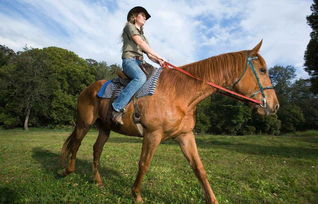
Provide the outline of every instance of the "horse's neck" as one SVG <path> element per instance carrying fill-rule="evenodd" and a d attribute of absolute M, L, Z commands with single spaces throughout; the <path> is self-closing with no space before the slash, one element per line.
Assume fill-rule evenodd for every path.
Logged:
<path fill-rule="evenodd" d="M 166 70 L 163 74 L 164 81 L 163 85 L 165 92 L 169 92 L 170 97 L 174 97 L 174 100 L 182 101 L 184 105 L 190 108 L 195 108 L 196 105 L 207 97 L 214 93 L 217 90 L 206 84 L 206 82 L 211 82 L 220 86 L 226 87 L 232 85 L 234 81 L 238 76 L 241 71 L 242 64 L 239 60 L 234 66 L 233 63 L 233 59 L 229 59 L 229 56 L 222 55 L 222 56 L 213 57 L 199 62 L 183 66 L 182 68 L 193 75 L 199 78 L 203 79 L 203 81 L 199 81 L 188 76 L 175 70 Z M 225 61 L 227 60 L 232 60 L 232 62 Z M 227 55 L 234 55 L 231 53 Z"/>

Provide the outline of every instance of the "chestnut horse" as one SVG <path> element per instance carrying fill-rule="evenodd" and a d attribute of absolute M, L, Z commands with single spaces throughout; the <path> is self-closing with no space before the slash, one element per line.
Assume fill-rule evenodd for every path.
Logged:
<path fill-rule="evenodd" d="M 200 81 L 189 77 L 175 70 L 167 69 L 163 70 L 160 76 L 157 88 L 154 95 L 143 97 L 138 99 L 138 107 L 141 114 L 141 122 L 143 129 L 143 135 L 141 135 L 133 121 L 132 116 L 134 112 L 134 106 L 132 102 L 127 106 L 123 118 L 124 125 L 120 126 L 115 125 L 111 120 L 111 101 L 108 99 L 101 99 L 95 96 L 100 88 L 105 82 L 105 80 L 98 81 L 92 84 L 81 92 L 78 98 L 76 124 L 72 133 L 66 140 L 62 149 L 62 159 L 68 160 L 68 165 L 63 171 L 62 175 L 67 175 L 75 171 L 75 165 L 76 155 L 82 140 L 92 125 L 96 123 L 99 130 L 99 135 L 93 147 L 93 173 L 94 179 L 98 185 L 103 185 L 102 179 L 99 172 L 100 158 L 104 144 L 106 143 L 109 137 L 110 130 L 123 134 L 132 136 L 143 137 L 143 141 L 137 176 L 132 188 L 132 192 L 136 202 L 142 202 L 141 189 L 141 184 L 144 176 L 150 166 L 150 162 L 157 148 L 161 141 L 172 138 L 178 142 L 184 155 L 188 161 L 205 192 L 205 198 L 207 203 L 218 203 L 207 179 L 206 172 L 199 156 L 193 130 L 195 123 L 195 114 L 197 104 L 205 98 L 216 92 L 216 89 L 211 87 L 202 81 L 211 82 L 223 86 L 233 86 L 234 90 L 246 96 L 254 95 L 254 99 L 265 102 L 260 106 L 255 106 L 259 114 L 275 114 L 279 106 L 274 89 L 263 89 L 262 86 L 271 87 L 271 82 L 268 75 L 265 61 L 258 53 L 262 43 L 262 40 L 254 49 L 224 54 L 186 65 L 180 67 L 194 75 L 204 80 Z"/>

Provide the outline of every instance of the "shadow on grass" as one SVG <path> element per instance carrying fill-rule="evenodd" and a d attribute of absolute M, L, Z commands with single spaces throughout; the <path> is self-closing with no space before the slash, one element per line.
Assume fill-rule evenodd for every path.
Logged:
<path fill-rule="evenodd" d="M 238 143 L 238 139 L 232 142 L 230 141 L 223 141 L 216 137 L 208 138 L 210 139 L 204 138 L 196 137 L 196 141 L 199 148 L 220 148 L 247 154 L 263 155 L 272 156 L 284 157 L 295 158 L 314 158 L 318 157 L 318 148 L 298 147 L 280 145 L 282 146 L 273 146 L 257 144 L 245 143 Z M 108 143 L 142 143 L 142 138 L 128 136 L 126 137 L 114 137 L 109 139 Z M 318 138 L 313 138 L 295 137 L 295 144 L 298 140 L 314 144 L 318 142 Z M 172 139 L 169 139 L 163 142 L 159 145 L 166 145 L 179 146 L 177 142 Z"/>
<path fill-rule="evenodd" d="M 32 157 L 41 164 L 44 170 L 48 173 L 53 175 L 57 179 L 61 179 L 66 178 L 57 173 L 63 168 L 60 162 L 60 155 L 38 147 L 37 148 L 33 148 L 33 152 Z M 106 185 L 111 187 L 114 186 L 119 186 L 119 188 L 123 188 L 129 185 L 128 181 L 116 170 L 110 168 L 100 167 L 100 173 L 107 178 Z M 92 176 L 92 163 L 85 160 L 77 159 L 76 162 L 76 169 L 75 173 L 79 176 L 81 180 L 85 182 L 90 182 L 93 186 L 94 182 Z M 115 189 L 111 189 L 112 193 L 116 193 L 118 196 L 125 197 L 126 195 L 122 192 L 118 191 Z"/>
<path fill-rule="evenodd" d="M 100 167 L 100 172 L 107 180 L 104 179 L 105 185 L 110 192 L 110 193 L 122 198 L 126 199 L 133 200 L 130 192 L 133 182 L 128 178 L 123 176 L 122 174 L 115 170 L 110 168 Z M 41 164 L 45 172 L 52 175 L 57 179 L 61 179 L 65 178 L 58 174 L 58 171 L 62 169 L 60 162 L 60 155 L 49 151 L 39 147 L 35 147 L 37 148 L 33 148 L 33 152 L 32 157 Z M 82 180 L 84 184 L 88 180 L 93 186 L 94 182 L 92 179 L 92 163 L 85 160 L 77 159 L 76 164 L 77 168 L 75 172 L 80 178 L 79 184 Z M 167 203 L 171 202 L 171 197 L 173 200 L 177 200 L 177 197 L 174 197 L 173 192 L 169 197 L 163 196 L 156 192 L 152 192 L 151 189 L 142 190 L 142 196 L 156 198 L 156 201 Z M 14 192 L 12 192 L 12 198 Z M 3 190 L 0 188 L 1 192 Z M 129 193 L 126 192 L 129 191 Z"/>
<path fill-rule="evenodd" d="M 283 157 L 292 158 L 317 158 L 318 156 L 318 148 L 314 148 L 298 147 L 279 145 L 275 146 L 262 145 L 258 144 L 242 143 L 237 143 L 237 140 L 235 143 L 224 141 L 220 141 L 216 139 L 213 141 L 209 141 L 201 139 L 197 139 L 197 144 L 199 148 L 220 148 L 241 153 L 248 154 L 260 155 L 271 156 Z"/>
<path fill-rule="evenodd" d="M 18 199 L 18 197 L 17 192 L 14 191 L 7 187 L 0 187 L 0 203 L 16 203 Z"/>
<path fill-rule="evenodd" d="M 109 143 L 142 143 L 143 139 L 143 138 L 129 136 L 125 136 L 123 137 L 110 137 L 108 141 L 106 142 Z"/>
<path fill-rule="evenodd" d="M 298 140 L 309 143 L 318 144 L 318 137 L 293 137 L 297 140 Z"/>
<path fill-rule="evenodd" d="M 257 144 L 245 143 L 241 143 L 236 140 L 232 142 L 230 141 L 223 141 L 216 137 L 208 138 L 210 139 L 204 138 L 196 137 L 196 141 L 199 148 L 204 148 L 208 149 L 219 148 L 225 149 L 231 151 L 235 151 L 240 153 L 249 154 L 259 155 L 272 156 L 292 158 L 314 158 L 318 157 L 318 148 L 295 147 L 282 145 L 280 146 L 273 146 Z M 110 138 L 108 142 L 111 143 L 142 143 L 142 138 L 131 137 L 127 136 L 128 137 L 118 137 Z M 295 138 L 295 143 L 298 140 L 307 142 L 312 143 L 316 143 L 318 140 L 318 138 L 300 138 Z M 163 142 L 159 145 L 179 146 L 177 142 L 173 139 L 169 139 Z"/>

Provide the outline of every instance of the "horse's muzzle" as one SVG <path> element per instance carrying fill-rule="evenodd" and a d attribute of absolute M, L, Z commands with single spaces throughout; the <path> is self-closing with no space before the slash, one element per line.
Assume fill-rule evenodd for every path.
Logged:
<path fill-rule="evenodd" d="M 259 105 L 257 106 L 256 106 L 258 114 L 262 115 L 266 115 L 267 116 L 276 114 L 279 108 L 279 104 L 278 103 L 272 104 L 267 104 L 269 103 L 265 101 L 267 100 L 261 102 L 263 103 Z"/>

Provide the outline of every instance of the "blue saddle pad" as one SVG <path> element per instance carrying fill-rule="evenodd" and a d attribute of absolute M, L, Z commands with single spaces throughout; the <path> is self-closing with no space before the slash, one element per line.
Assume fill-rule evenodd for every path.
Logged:
<path fill-rule="evenodd" d="M 117 97 L 124 87 L 128 84 L 130 80 L 128 79 L 115 78 L 113 79 L 108 81 L 104 83 L 97 94 L 98 97 L 103 98 L 108 98 Z M 155 91 L 159 77 L 163 68 L 159 68 L 154 70 L 149 78 L 141 88 L 136 92 L 135 97 L 140 98 L 140 97 L 153 95 Z"/>

